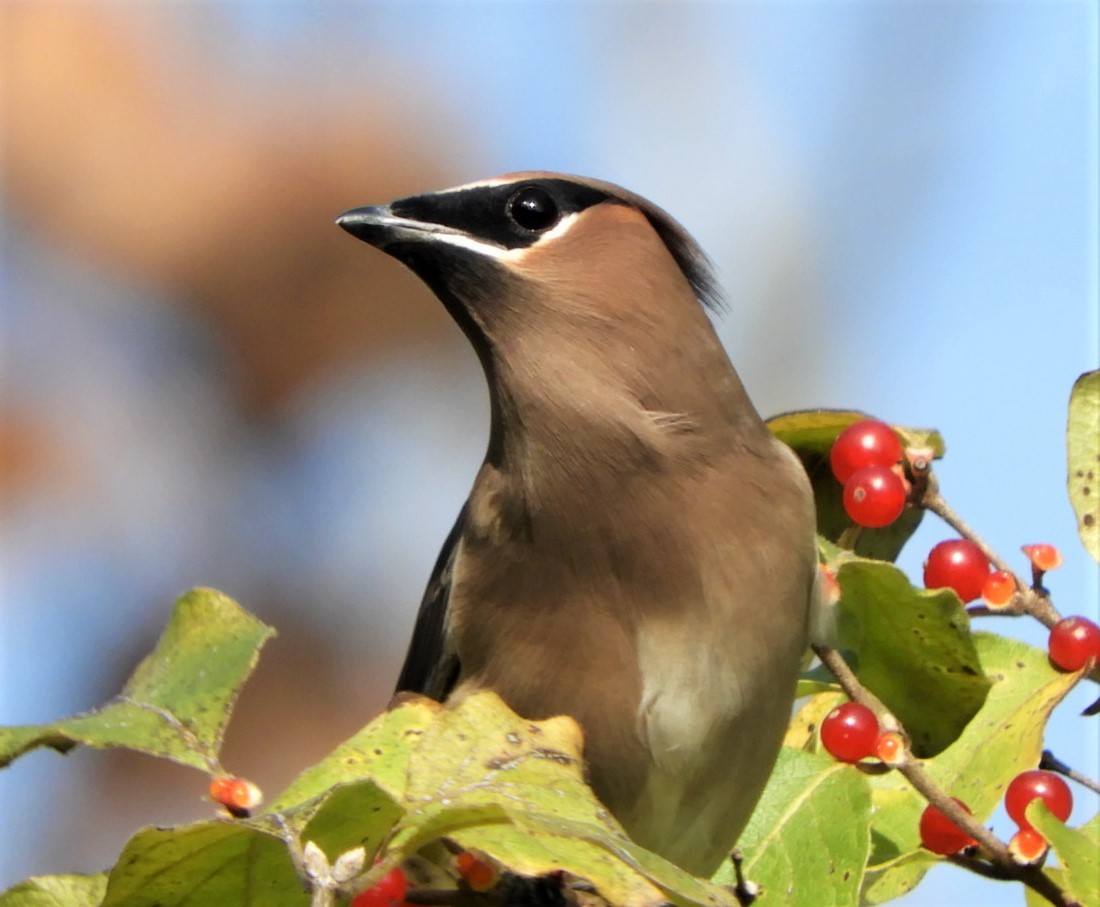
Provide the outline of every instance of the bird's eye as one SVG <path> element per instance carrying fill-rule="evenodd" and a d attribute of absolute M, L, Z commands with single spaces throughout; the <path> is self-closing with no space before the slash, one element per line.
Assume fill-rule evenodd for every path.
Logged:
<path fill-rule="evenodd" d="M 537 186 L 526 186 L 513 195 L 507 205 L 508 214 L 517 225 L 526 230 L 540 232 L 554 226 L 560 218 L 560 213 L 555 201 L 547 191 Z"/>

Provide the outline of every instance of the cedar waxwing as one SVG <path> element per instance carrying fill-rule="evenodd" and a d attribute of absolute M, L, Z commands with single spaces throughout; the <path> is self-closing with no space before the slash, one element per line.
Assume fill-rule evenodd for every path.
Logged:
<path fill-rule="evenodd" d="M 429 285 L 464 331 L 481 361 L 490 390 L 491 429 L 486 458 L 429 581 L 397 688 L 453 703 L 475 690 L 493 689 L 519 714 L 534 720 L 567 713 L 583 727 L 589 781 L 596 793 L 637 842 L 697 874 L 711 875 L 736 842 L 771 772 L 787 725 L 815 593 L 815 518 L 810 485 L 796 456 L 767 431 L 733 368 L 704 310 L 718 301 L 709 261 L 682 227 L 655 205 L 610 183 L 529 171 L 348 212 L 336 221 L 348 232 L 400 260 Z"/>

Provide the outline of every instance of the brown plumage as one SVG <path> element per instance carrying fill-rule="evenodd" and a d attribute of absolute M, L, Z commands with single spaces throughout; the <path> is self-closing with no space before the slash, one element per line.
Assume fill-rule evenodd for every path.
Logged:
<path fill-rule="evenodd" d="M 700 875 L 713 873 L 741 831 L 771 770 L 788 717 L 800 658 L 806 644 L 815 572 L 812 495 L 798 460 L 765 429 L 703 310 L 717 295 L 707 260 L 682 228 L 651 203 L 608 183 L 538 172 L 518 174 L 344 214 L 340 226 L 403 261 L 433 288 L 466 333 L 481 359 L 491 391 L 492 425 L 487 457 L 430 580 L 398 687 L 452 702 L 476 689 L 493 689 L 526 718 L 571 714 L 584 728 L 589 777 L 596 792 L 637 841 Z"/>

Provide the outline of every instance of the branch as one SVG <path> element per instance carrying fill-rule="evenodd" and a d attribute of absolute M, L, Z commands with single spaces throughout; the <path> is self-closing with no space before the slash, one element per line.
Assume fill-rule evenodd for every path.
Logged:
<path fill-rule="evenodd" d="M 922 796 L 954 824 L 978 842 L 986 862 L 953 860 L 958 864 L 973 868 L 977 865 L 984 866 L 980 874 L 998 873 L 995 877 L 1020 881 L 1059 907 L 1073 907 L 1077 903 L 1037 866 L 1021 866 L 1013 860 L 1007 846 L 958 804 L 932 780 L 920 761 L 914 758 L 907 747 L 894 766 Z M 864 687 L 838 651 L 828 646 L 812 645 L 813 651 L 838 682 L 849 698 L 871 709 L 890 723 L 900 728 L 896 719 L 876 696 Z"/>

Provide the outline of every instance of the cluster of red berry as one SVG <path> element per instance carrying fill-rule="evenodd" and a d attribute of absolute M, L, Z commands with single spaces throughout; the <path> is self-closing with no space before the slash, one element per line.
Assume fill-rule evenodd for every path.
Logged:
<path fill-rule="evenodd" d="M 882 731 L 874 712 L 860 703 L 848 702 L 835 707 L 823 720 L 820 730 L 821 744 L 834 758 L 847 763 L 855 763 L 865 758 L 875 757 L 887 764 L 897 764 L 904 756 L 904 740 L 897 731 Z M 1073 803 L 1071 790 L 1059 776 L 1047 771 L 1035 770 L 1021 773 L 1008 785 L 1005 795 L 1006 810 L 1020 828 L 1008 845 L 1015 858 L 1024 863 L 1037 862 L 1047 849 L 1046 841 L 1026 820 L 1025 809 L 1032 800 L 1042 799 L 1050 811 L 1061 821 L 1068 819 Z M 918 826 L 923 847 L 939 855 L 950 855 L 978 843 L 930 803 L 922 813 Z M 969 806 L 955 798 L 955 803 L 969 813 Z"/>
<path fill-rule="evenodd" d="M 1047 841 L 1026 819 L 1026 808 L 1035 799 L 1042 800 L 1050 812 L 1060 821 L 1065 822 L 1072 811 L 1073 799 L 1070 789 L 1062 778 L 1050 772 L 1036 769 L 1022 772 L 1011 781 L 1006 789 L 1004 798 L 1006 811 L 1019 828 L 1009 841 L 1009 850 L 1018 862 L 1028 864 L 1038 862 L 1047 850 Z M 933 805 L 929 804 L 922 813 L 919 828 L 923 846 L 934 853 L 949 856 L 977 843 L 971 836 L 957 826 Z M 967 814 L 972 811 L 960 800 L 952 798 Z"/>
<path fill-rule="evenodd" d="M 952 588 L 964 603 L 981 597 L 992 608 L 1005 607 L 1016 592 L 1016 580 L 1005 571 L 991 571 L 989 561 L 978 546 L 967 538 L 939 542 L 931 551 L 924 567 L 924 584 L 926 588 Z M 1063 671 L 1076 671 L 1082 669 L 1093 659 L 1100 663 L 1100 627 L 1084 616 L 1070 616 L 1059 621 L 1051 629 L 1048 641 L 1048 653 L 1052 662 Z M 1061 565 L 1062 559 L 1056 547 L 1049 544 L 1022 545 L 1031 562 L 1033 572 L 1040 575 Z"/>
<path fill-rule="evenodd" d="M 910 490 L 902 464 L 905 453 L 898 435 L 889 425 L 873 418 L 854 423 L 839 434 L 830 450 L 830 465 L 834 475 L 844 486 L 844 507 L 850 518 L 859 525 L 871 528 L 883 527 L 895 521 L 904 509 Z M 1016 579 L 1008 572 L 994 569 L 979 545 L 972 540 L 960 538 L 942 541 L 933 547 L 924 565 L 923 579 L 926 589 L 952 588 L 965 604 L 982 598 L 991 609 L 1005 608 L 1018 590 Z M 1100 628 L 1086 617 L 1066 617 L 1052 628 L 1048 648 L 1052 662 L 1062 670 L 1079 671 L 1093 658 L 1100 663 Z M 1043 543 L 1023 545 L 1022 550 L 1029 558 L 1036 581 L 1045 573 L 1062 565 L 1062 557 L 1056 546 Z"/>
<path fill-rule="evenodd" d="M 903 512 L 909 493 L 909 485 L 902 466 L 903 449 L 898 436 L 888 425 L 877 420 L 863 420 L 848 427 L 836 438 L 830 452 L 830 464 L 833 474 L 844 487 L 843 504 L 850 518 L 859 525 L 870 528 L 881 528 L 894 522 Z"/>

